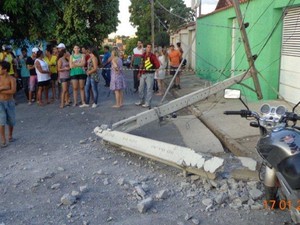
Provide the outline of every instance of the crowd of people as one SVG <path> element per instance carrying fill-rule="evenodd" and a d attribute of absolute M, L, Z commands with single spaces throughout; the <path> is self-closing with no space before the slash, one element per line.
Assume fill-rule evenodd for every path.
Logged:
<path fill-rule="evenodd" d="M 122 60 L 120 56 L 120 52 L 116 46 L 110 51 L 110 46 L 104 46 L 104 55 L 100 59 L 97 48 L 80 47 L 74 44 L 71 54 L 66 49 L 66 47 L 62 42 L 56 46 L 47 45 L 45 52 L 36 47 L 32 48 L 30 57 L 28 55 L 26 47 L 21 49 L 21 55 L 16 58 L 13 54 L 11 46 L 7 45 L 0 54 L 0 61 L 6 61 L 10 63 L 10 69 L 8 73 L 17 78 L 18 76 L 17 69 L 19 69 L 19 76 L 22 80 L 22 87 L 25 93 L 29 105 L 36 101 L 38 105 L 42 106 L 51 103 L 56 99 L 60 99 L 60 108 L 71 105 L 75 106 L 96 108 L 98 105 L 98 97 L 99 69 L 101 67 L 101 73 L 105 82 L 104 86 L 115 92 L 116 103 L 112 107 L 117 108 L 123 107 L 123 91 L 126 86 L 122 65 Z M 150 108 L 152 97 L 154 92 L 160 96 L 164 94 L 164 81 L 167 71 L 173 76 L 177 73 L 173 87 L 180 89 L 180 71 L 178 68 L 182 61 L 183 51 L 179 41 L 176 49 L 172 43 L 168 48 L 156 48 L 153 54 L 153 46 L 148 43 L 144 49 L 143 41 L 138 41 L 136 46 L 133 50 L 130 67 L 133 71 L 133 84 L 134 92 L 139 94 L 139 100 L 135 105 L 140 105 L 146 108 Z M 72 99 L 68 90 L 72 85 Z M 49 90 L 51 90 L 51 98 L 49 98 Z"/>
<path fill-rule="evenodd" d="M 47 45 L 45 52 L 36 47 L 32 48 L 30 57 L 26 48 L 22 48 L 20 57 L 15 56 L 10 45 L 3 46 L 3 50 L 0 54 L 0 75 L 5 79 L 0 79 L 0 123 L 1 147 L 7 146 L 7 142 L 5 136 L 5 125 L 7 124 L 9 129 L 8 140 L 10 143 L 14 140 L 12 136 L 13 128 L 15 121 L 15 94 L 18 89 L 23 89 L 29 106 L 36 102 L 40 107 L 49 104 L 56 99 L 60 99 L 60 108 L 67 106 L 91 107 L 95 109 L 98 105 L 98 89 L 100 69 L 105 82 L 105 87 L 109 87 L 115 94 L 115 104 L 111 107 L 118 108 L 123 107 L 123 92 L 126 87 L 126 85 L 122 62 L 119 49 L 115 47 L 110 51 L 109 46 L 104 46 L 104 54 L 102 58 L 99 57 L 99 53 L 97 48 L 80 47 L 74 44 L 71 54 L 66 49 L 66 47 L 62 42 L 56 46 Z M 164 94 L 164 80 L 169 67 L 170 75 L 177 74 L 173 88 L 180 88 L 180 72 L 179 67 L 182 62 L 182 58 L 183 52 L 179 42 L 176 49 L 172 43 L 168 48 L 160 48 L 152 52 L 152 44 L 147 44 L 145 49 L 142 41 L 138 41 L 135 49 L 134 47 L 130 66 L 133 71 L 134 93 L 138 92 L 139 100 L 135 105 L 150 108 L 154 91 L 159 96 Z M 72 86 L 72 99 L 71 97 L 70 86 Z M 51 95 L 48 94 L 51 89 Z"/>
<path fill-rule="evenodd" d="M 124 75 L 122 68 L 122 61 L 119 56 L 119 51 L 117 47 L 113 48 L 111 54 L 108 46 L 104 46 L 105 53 L 101 60 L 99 56 L 97 48 L 91 48 L 83 47 L 81 48 L 77 45 L 73 46 L 72 55 L 67 51 L 65 44 L 61 43 L 56 46 L 47 45 L 45 52 L 36 47 L 32 48 L 30 57 L 28 56 L 26 47 L 21 49 L 21 56 L 15 57 L 10 46 L 4 46 L 3 52 L 0 53 L 0 61 L 7 61 L 11 67 L 9 74 L 17 78 L 20 74 L 22 81 L 22 86 L 29 105 L 36 101 L 39 106 L 43 106 L 52 102 L 56 99 L 60 99 L 60 108 L 72 105 L 82 107 L 89 107 L 90 99 L 92 108 L 98 107 L 98 96 L 99 68 L 102 67 L 102 74 L 105 80 L 105 85 L 115 92 L 116 100 L 116 104 L 112 107 L 117 108 L 122 107 L 123 103 L 123 91 L 126 86 Z M 73 97 L 71 100 L 69 89 L 71 85 Z M 51 99 L 49 99 L 49 90 L 51 90 Z M 19 75 L 16 72 L 19 67 Z"/>
<path fill-rule="evenodd" d="M 169 49 L 165 48 L 159 48 L 154 51 L 154 55 L 152 52 L 152 44 L 147 44 L 144 50 L 142 41 L 137 41 L 137 47 L 133 49 L 133 54 L 131 62 L 131 67 L 133 70 L 133 74 L 134 86 L 135 92 L 139 92 L 139 101 L 135 103 L 137 106 L 141 106 L 145 108 L 150 108 L 153 95 L 154 91 L 158 96 L 164 95 L 165 88 L 164 85 L 164 80 L 168 70 L 172 76 L 176 75 L 174 84 L 173 88 L 181 89 L 180 82 L 181 69 L 178 67 L 185 62 L 183 58 L 183 52 L 180 41 L 177 44 L 177 48 L 175 49 L 173 44 L 170 45 Z"/>

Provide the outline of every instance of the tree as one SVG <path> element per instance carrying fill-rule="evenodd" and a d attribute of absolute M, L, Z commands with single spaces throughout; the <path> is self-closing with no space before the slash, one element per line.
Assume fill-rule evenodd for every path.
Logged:
<path fill-rule="evenodd" d="M 138 41 L 138 38 L 134 37 L 136 38 L 130 38 L 126 40 L 126 45 L 125 54 L 127 55 L 131 55 L 133 54 L 133 50 L 136 46 Z"/>
<path fill-rule="evenodd" d="M 170 37 L 168 33 L 164 31 L 160 32 L 157 32 L 155 35 L 155 41 L 156 45 L 164 47 L 167 47 L 168 46 L 170 41 Z"/>
<path fill-rule="evenodd" d="M 63 42 L 67 45 L 80 44 L 98 44 L 112 32 L 115 32 L 118 24 L 119 0 L 69 0 L 45 0 L 41 1 L 33 0 L 0 0 L 0 31 L 1 42 L 13 39 L 17 41 L 26 39 L 33 40 L 41 39 L 46 40 L 56 40 L 59 42 Z"/>
<path fill-rule="evenodd" d="M 155 0 L 154 4 L 155 22 L 155 33 L 161 33 L 159 40 L 162 40 L 162 43 L 165 43 L 165 40 L 161 39 L 163 37 L 166 38 L 166 37 L 163 33 L 169 34 L 177 29 L 184 24 L 193 21 L 194 17 L 194 13 L 192 9 L 188 7 L 184 4 L 183 0 Z M 130 21 L 134 27 L 137 27 L 137 36 L 145 42 L 150 42 L 151 38 L 151 9 L 150 0 L 131 0 L 131 4 L 129 10 L 131 14 Z"/>

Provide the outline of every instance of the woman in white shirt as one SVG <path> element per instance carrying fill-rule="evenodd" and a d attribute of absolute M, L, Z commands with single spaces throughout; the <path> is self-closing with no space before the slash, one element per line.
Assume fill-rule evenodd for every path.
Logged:
<path fill-rule="evenodd" d="M 48 91 L 50 83 L 51 78 L 50 77 L 50 72 L 48 64 L 44 61 L 44 55 L 42 51 L 40 49 L 37 53 L 37 57 L 34 63 L 36 72 L 37 73 L 38 87 L 37 102 L 39 106 L 42 106 L 43 104 L 42 95 L 43 91 L 45 94 L 45 98 L 46 104 L 49 104 L 50 103 L 48 99 Z"/>

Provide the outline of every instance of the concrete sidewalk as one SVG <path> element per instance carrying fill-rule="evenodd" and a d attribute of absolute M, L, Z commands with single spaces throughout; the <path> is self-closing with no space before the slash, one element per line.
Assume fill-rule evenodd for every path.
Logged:
<path fill-rule="evenodd" d="M 238 110 L 245 109 L 245 107 L 239 100 L 231 99 L 231 100 L 223 98 L 223 91 L 212 96 L 189 107 L 190 111 L 201 120 L 201 121 L 219 139 L 225 148 L 231 152 L 236 156 L 242 156 L 249 157 L 255 160 L 260 164 L 262 159 L 258 155 L 255 149 L 256 144 L 259 137 L 259 130 L 256 128 L 250 127 L 250 121 L 239 116 L 226 116 L 223 112 L 227 110 Z M 210 85 L 208 81 L 201 79 L 193 74 L 185 74 L 181 76 L 181 89 L 171 89 L 171 93 L 176 97 L 180 97 L 200 89 L 208 87 Z M 252 111 L 259 111 L 262 104 L 267 103 L 275 106 L 282 105 L 286 106 L 289 110 L 293 107 L 286 102 L 281 100 L 274 100 L 270 101 L 260 100 L 261 101 L 249 102 L 245 102 Z M 165 81 L 167 85 L 170 83 L 172 77 L 168 76 Z"/>

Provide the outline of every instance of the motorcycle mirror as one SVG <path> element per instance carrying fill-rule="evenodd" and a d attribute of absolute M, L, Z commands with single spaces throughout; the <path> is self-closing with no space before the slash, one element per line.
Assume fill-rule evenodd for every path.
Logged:
<path fill-rule="evenodd" d="M 241 97 L 241 91 L 237 89 L 225 89 L 224 92 L 224 98 L 227 99 L 240 99 Z"/>
<path fill-rule="evenodd" d="M 292 112 L 294 112 L 296 108 L 297 108 L 300 103 L 300 101 L 293 107 Z"/>
<path fill-rule="evenodd" d="M 248 107 L 242 99 L 241 96 L 241 91 L 238 89 L 225 89 L 224 92 L 224 98 L 227 99 L 239 99 L 247 109 L 248 111 L 249 109 Z"/>

